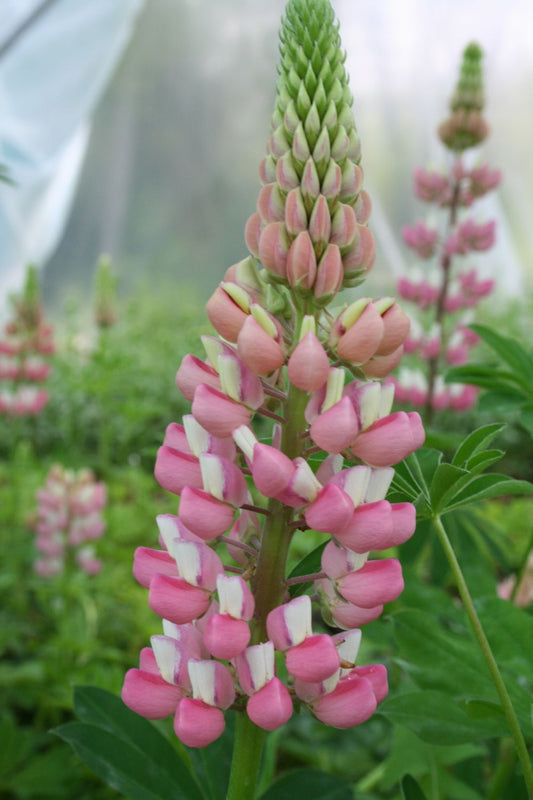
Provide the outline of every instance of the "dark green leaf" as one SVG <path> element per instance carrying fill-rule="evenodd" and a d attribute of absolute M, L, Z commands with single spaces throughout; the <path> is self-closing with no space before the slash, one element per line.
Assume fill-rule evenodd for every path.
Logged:
<path fill-rule="evenodd" d="M 164 769 L 159 761 L 154 760 L 143 753 L 135 746 L 100 727 L 84 723 L 72 722 L 55 729 L 54 733 L 70 744 L 83 762 L 110 786 L 133 800 L 191 800 L 200 800 L 202 795 L 189 774 L 188 780 L 182 783 L 177 774 L 173 774 L 171 768 Z M 174 760 L 179 763 L 179 756 L 174 752 Z M 162 743 L 168 744 L 161 736 Z"/>
<path fill-rule="evenodd" d="M 294 578 L 299 576 L 312 574 L 321 570 L 321 557 L 327 541 L 319 545 L 309 553 L 294 567 L 288 578 Z M 308 588 L 312 585 L 312 582 L 294 584 L 290 586 L 289 590 L 291 597 L 295 597 L 305 593 Z"/>
<path fill-rule="evenodd" d="M 418 783 L 411 775 L 408 774 L 404 776 L 401 782 L 401 791 L 403 800 L 427 800 Z"/>
<path fill-rule="evenodd" d="M 521 380 L 526 387 L 532 387 L 533 371 L 533 356 L 529 353 L 516 341 L 509 337 L 501 335 L 491 328 L 477 324 L 469 326 L 476 333 L 512 368 L 517 378 Z"/>
<path fill-rule="evenodd" d="M 459 507 L 467 505 L 486 499 L 518 494 L 529 494 L 533 493 L 533 485 L 527 481 L 517 480 L 501 474 L 488 474 L 486 475 L 476 476 L 466 487 L 456 495 L 446 508 L 446 512 Z"/>
<path fill-rule="evenodd" d="M 498 717 L 503 718 L 504 714 L 502 707 L 499 703 L 476 700 L 472 700 L 470 701 L 466 701 L 464 705 L 465 712 L 470 719 L 483 719 L 489 717 Z"/>
<path fill-rule="evenodd" d="M 226 712 L 226 729 L 221 737 L 207 747 L 189 750 L 194 767 L 194 771 L 207 797 L 211 800 L 225 800 L 227 792 L 233 750 L 234 734 L 234 721 L 235 712 Z"/>
<path fill-rule="evenodd" d="M 524 388 L 517 380 L 515 374 L 496 365 L 484 365 L 470 364 L 472 365 L 461 366 L 450 369 L 446 374 L 445 379 L 446 383 L 466 383 L 493 390 L 503 394 L 514 394 L 515 397 L 524 397 Z"/>
<path fill-rule="evenodd" d="M 430 489 L 431 507 L 434 513 L 439 514 L 446 507 L 446 503 L 448 499 L 452 498 L 457 491 L 455 487 L 464 485 L 465 477 L 468 482 L 471 478 L 466 470 L 452 464 L 440 464 L 434 474 Z"/>
<path fill-rule="evenodd" d="M 353 800 L 353 790 L 350 784 L 338 777 L 315 770 L 301 769 L 290 772 L 277 781 L 261 796 L 260 800 Z"/>
<path fill-rule="evenodd" d="M 393 723 L 405 725 L 425 741 L 433 744 L 442 745 L 458 744 L 508 735 L 508 728 L 504 719 L 490 718 L 474 720 L 469 718 L 464 710 L 446 693 L 433 690 L 408 693 L 385 701 L 378 711 Z"/>
<path fill-rule="evenodd" d="M 467 436 L 457 449 L 451 463 L 456 466 L 461 467 L 466 467 L 471 457 L 485 449 L 505 426 L 504 424 L 494 423 L 480 427 Z"/>
<path fill-rule="evenodd" d="M 469 472 L 475 475 L 485 471 L 491 465 L 498 462 L 505 455 L 504 451 L 497 449 L 493 449 L 484 451 L 472 456 L 469 460 L 467 465 Z"/>

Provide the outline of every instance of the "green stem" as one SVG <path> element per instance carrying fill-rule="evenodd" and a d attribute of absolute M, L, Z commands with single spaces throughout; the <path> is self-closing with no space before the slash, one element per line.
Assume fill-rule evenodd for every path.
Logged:
<path fill-rule="evenodd" d="M 476 610 L 464 576 L 451 543 L 439 515 L 432 519 L 438 536 L 455 578 L 457 587 L 478 643 L 499 696 L 500 700 L 515 746 L 517 755 L 520 762 L 530 798 L 533 798 L 533 767 L 531 763 L 524 738 L 510 698 L 493 653 Z"/>
<path fill-rule="evenodd" d="M 503 739 L 500 744 L 499 755 L 497 766 L 493 774 L 491 782 L 488 788 L 487 800 L 505 800 L 505 791 L 509 781 L 513 773 L 516 762 L 516 752 L 511 741 L 507 739 Z"/>
<path fill-rule="evenodd" d="M 277 500 L 271 499 L 268 505 L 269 516 L 265 519 L 261 548 L 252 585 L 255 601 L 255 613 L 252 628 L 251 644 L 257 644 L 266 640 L 266 619 L 270 611 L 282 602 L 284 597 L 286 564 L 291 538 L 290 523 L 294 516 L 294 509 L 286 506 Z M 227 798 L 231 800 L 253 800 L 259 772 L 266 732 L 254 725 L 245 713 L 238 713 L 231 769 Z M 284 417 L 286 421 L 282 430 L 281 450 L 291 459 L 301 454 L 304 441 L 301 435 L 306 427 L 304 411 L 308 399 L 306 393 L 291 385 L 284 407 Z"/>
<path fill-rule="evenodd" d="M 233 755 L 227 796 L 227 800 L 253 800 L 260 767 L 263 748 L 266 736 L 266 732 L 255 725 L 244 712 L 237 714 Z"/>

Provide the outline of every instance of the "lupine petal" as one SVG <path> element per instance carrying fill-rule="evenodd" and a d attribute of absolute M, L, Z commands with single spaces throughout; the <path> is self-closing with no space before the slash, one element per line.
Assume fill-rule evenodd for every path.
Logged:
<path fill-rule="evenodd" d="M 249 717 L 258 727 L 268 731 L 273 731 L 285 724 L 291 716 L 293 711 L 293 704 L 289 693 L 286 687 L 277 677 L 273 677 L 265 686 L 249 698 L 246 709 Z"/>
<path fill-rule="evenodd" d="M 286 668 L 294 677 L 305 681 L 316 682 L 324 680 L 330 676 L 339 669 L 340 663 L 338 652 L 331 638 L 325 634 L 318 634 L 307 637 L 302 643 L 289 649 L 286 654 Z"/>
<path fill-rule="evenodd" d="M 225 721 L 223 712 L 219 709 L 208 705 L 200 700 L 189 698 L 183 698 L 179 703 L 176 710 L 174 721 L 174 731 L 182 743 L 189 747 L 199 748 L 207 746 L 220 737 L 225 729 Z"/>

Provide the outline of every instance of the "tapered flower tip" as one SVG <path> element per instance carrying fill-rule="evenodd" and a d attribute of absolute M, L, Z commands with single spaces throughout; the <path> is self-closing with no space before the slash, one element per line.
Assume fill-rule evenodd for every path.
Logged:
<path fill-rule="evenodd" d="M 250 412 L 246 407 L 230 399 L 222 392 L 205 384 L 200 384 L 194 394 L 192 409 L 193 414 L 199 423 L 214 436 L 221 438 L 231 437 L 233 430 L 242 425 L 249 425 L 251 417 Z"/>
<path fill-rule="evenodd" d="M 214 614 L 208 621 L 204 633 L 204 642 L 208 652 L 216 659 L 233 659 L 244 650 L 249 643 L 251 634 L 248 623 L 241 619 L 236 619 L 226 614 Z"/>
<path fill-rule="evenodd" d="M 192 452 L 189 444 L 184 426 L 173 422 L 168 425 L 166 429 L 163 444 L 176 450 L 183 452 Z"/>
<path fill-rule="evenodd" d="M 338 543 L 356 553 L 367 553 L 373 550 L 381 550 L 391 546 L 389 542 L 393 536 L 393 522 L 391 504 L 384 500 L 373 503 L 365 503 L 356 508 L 347 526 L 341 531 L 334 534 Z"/>
<path fill-rule="evenodd" d="M 275 671 L 274 652 L 274 644 L 270 641 L 248 647 L 235 658 L 235 666 L 239 682 L 242 689 L 246 694 L 251 695 L 263 688 L 274 676 Z"/>
<path fill-rule="evenodd" d="M 245 290 L 235 284 L 228 283 L 218 286 L 206 305 L 206 312 L 212 325 L 221 336 L 231 342 L 235 342 L 239 332 L 248 314 L 250 299 Z M 240 304 L 232 295 L 242 295 L 243 299 Z M 235 291 L 231 295 L 225 287 L 234 287 Z"/>
<path fill-rule="evenodd" d="M 311 618 L 311 601 L 309 595 L 303 595 L 273 609 L 267 616 L 267 631 L 269 638 L 273 643 L 276 650 L 282 651 L 302 643 L 307 637 L 312 635 Z"/>
<path fill-rule="evenodd" d="M 228 505 L 215 498 L 207 492 L 186 486 L 182 491 L 179 512 L 180 518 L 189 529 L 203 540 L 207 541 L 216 538 L 230 528 L 234 520 L 234 509 Z"/>
<path fill-rule="evenodd" d="M 202 488 L 202 478 L 199 461 L 194 455 L 163 445 L 158 450 L 154 472 L 155 477 L 161 487 L 179 496 L 185 485 Z"/>
<path fill-rule="evenodd" d="M 364 225 L 358 224 L 356 234 L 353 242 L 348 250 L 343 255 L 343 262 L 345 278 L 358 277 L 367 273 L 371 270 L 374 264 L 376 255 L 374 238 L 370 230 Z"/>
<path fill-rule="evenodd" d="M 325 680 L 338 670 L 340 666 L 340 660 L 338 652 L 331 638 L 326 633 L 309 636 L 301 643 L 289 649 L 286 654 L 286 668 L 294 677 L 304 681 L 317 682 Z"/>
<path fill-rule="evenodd" d="M 413 504 L 409 503 L 400 503 L 391 505 L 393 529 L 389 547 L 396 546 L 402 544 L 412 536 L 416 528 L 416 510 Z"/>
<path fill-rule="evenodd" d="M 374 355 L 380 344 L 384 330 L 384 323 L 379 313 L 373 303 L 368 303 L 360 315 L 340 338 L 337 344 L 337 352 L 340 358 L 356 363 L 364 363 Z"/>
<path fill-rule="evenodd" d="M 288 375 L 290 382 L 303 391 L 309 392 L 318 390 L 326 383 L 329 373 L 329 359 L 321 343 L 313 332 L 309 330 L 299 342 L 291 355 L 288 364 Z"/>
<path fill-rule="evenodd" d="M 402 345 L 388 355 L 384 356 L 377 356 L 373 357 L 368 361 L 362 365 L 362 369 L 367 377 L 376 378 L 383 378 L 388 376 L 399 364 L 402 358 L 404 349 Z"/>
<path fill-rule="evenodd" d="M 379 664 L 369 665 L 355 667 L 348 677 L 348 681 L 354 677 L 363 678 L 367 680 L 371 683 L 374 694 L 378 703 L 382 701 L 388 694 L 388 686 L 387 671 L 384 665 Z"/>
<path fill-rule="evenodd" d="M 333 692 L 320 698 L 313 703 L 312 709 L 316 717 L 322 722 L 333 727 L 344 729 L 360 724 L 370 718 L 376 709 L 377 703 L 371 682 L 365 678 L 342 679 Z"/>
<path fill-rule="evenodd" d="M 286 279 L 287 275 L 287 260 L 290 244 L 289 238 L 285 226 L 283 222 L 271 222 L 264 227 L 260 233 L 258 249 L 259 253 L 259 258 L 263 266 L 270 272 L 282 279 Z"/>
<path fill-rule="evenodd" d="M 341 255 L 338 246 L 334 244 L 328 244 L 319 262 L 317 269 L 317 275 L 314 287 L 314 294 L 316 299 L 321 301 L 321 305 L 329 301 L 341 288 L 344 275 L 343 265 Z"/>
<path fill-rule="evenodd" d="M 273 731 L 285 724 L 291 716 L 293 711 L 293 704 L 289 693 L 286 687 L 277 677 L 273 677 L 264 687 L 250 697 L 247 704 L 246 710 L 249 717 L 256 726 L 268 731 Z"/>
<path fill-rule="evenodd" d="M 278 341 L 267 333 L 265 329 L 252 317 L 248 317 L 239 334 L 237 341 L 239 355 L 246 365 L 257 375 L 267 375 L 282 366 L 285 360 L 284 353 Z"/>
<path fill-rule="evenodd" d="M 315 281 L 317 270 L 316 255 L 308 231 L 302 231 L 296 236 L 289 249 L 286 267 L 289 284 L 296 289 L 300 288 L 307 290 L 311 289 Z"/>
<path fill-rule="evenodd" d="M 271 182 L 264 185 L 260 191 L 257 203 L 257 210 L 261 219 L 265 223 L 283 221 L 285 214 L 285 201 L 284 196 L 280 188 L 276 182 Z"/>
<path fill-rule="evenodd" d="M 266 497 L 275 497 L 287 487 L 296 471 L 292 460 L 275 447 L 260 443 L 256 443 L 253 450 L 252 474 L 257 489 Z"/>
<path fill-rule="evenodd" d="M 251 253 L 257 258 L 259 258 L 259 242 L 261 231 L 261 219 L 258 213 L 256 212 L 249 217 L 245 226 L 244 236 L 246 245 Z"/>
<path fill-rule="evenodd" d="M 183 696 L 183 691 L 180 687 L 167 683 L 160 675 L 136 669 L 129 669 L 125 676 L 121 694 L 122 699 L 125 705 L 138 714 L 148 719 L 163 719 L 172 715 Z"/>
<path fill-rule="evenodd" d="M 353 406 L 348 397 L 343 397 L 341 400 L 324 412 L 318 415 L 311 424 L 310 431 L 311 439 L 322 449 L 331 454 L 337 454 L 351 445 L 356 439 L 359 429 L 359 422 Z"/>
<path fill-rule="evenodd" d="M 157 574 L 164 574 L 170 576 L 177 577 L 178 575 L 175 561 L 167 552 L 144 547 L 140 547 L 135 550 L 133 568 L 133 576 L 141 586 L 148 588 L 153 577 Z"/>
<path fill-rule="evenodd" d="M 210 597 L 209 593 L 200 588 L 191 585 L 181 578 L 176 578 L 161 574 L 156 574 L 150 583 L 149 596 L 148 602 L 153 611 L 161 617 L 177 624 L 189 623 L 201 616 L 206 612 L 210 604 Z"/>
<path fill-rule="evenodd" d="M 201 384 L 205 384 L 220 390 L 220 380 L 216 371 L 210 366 L 200 359 L 188 353 L 183 359 L 176 375 L 176 386 L 186 399 L 192 402 L 196 388 Z"/>
<path fill-rule="evenodd" d="M 174 731 L 182 743 L 189 747 L 200 748 L 209 745 L 221 736 L 225 728 L 225 720 L 223 712 L 218 708 L 208 705 L 200 700 L 189 698 L 183 698 L 178 705 L 174 719 Z"/>
<path fill-rule="evenodd" d="M 385 559 L 376 561 L 368 561 L 361 569 L 341 577 L 337 582 L 338 591 L 348 601 L 363 608 L 370 608 L 393 601 L 400 595 L 404 587 L 401 566 L 397 559 Z"/>
<path fill-rule="evenodd" d="M 360 433 L 351 449 L 354 455 L 373 467 L 387 467 L 398 463 L 419 448 L 423 443 L 425 436 L 420 417 L 416 412 L 407 413 L 403 412 L 396 412 L 375 422 L 369 429 Z"/>
<path fill-rule="evenodd" d="M 310 528 L 326 533 L 335 533 L 344 529 L 349 522 L 353 514 L 354 506 L 350 497 L 340 488 L 333 484 L 327 484 L 319 493 L 315 501 L 305 510 L 305 519 Z"/>
<path fill-rule="evenodd" d="M 322 569 L 329 579 L 336 579 L 342 576 L 362 568 L 367 560 L 368 553 L 356 553 L 343 547 L 339 547 L 332 538 L 327 544 L 322 553 L 321 560 Z"/>
<path fill-rule="evenodd" d="M 394 302 L 387 310 L 383 312 L 382 317 L 384 324 L 384 333 L 375 355 L 380 356 L 388 356 L 403 345 L 408 336 L 410 328 L 410 318 L 403 311 L 398 304 Z"/>

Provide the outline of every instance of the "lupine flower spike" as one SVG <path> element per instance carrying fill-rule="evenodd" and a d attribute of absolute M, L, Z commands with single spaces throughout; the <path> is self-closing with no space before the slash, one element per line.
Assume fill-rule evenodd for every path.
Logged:
<path fill-rule="evenodd" d="M 0 412 L 12 416 L 37 415 L 48 402 L 48 392 L 42 388 L 50 372 L 49 356 L 54 352 L 53 334 L 52 327 L 45 323 L 41 300 L 37 272 L 34 267 L 30 267 L 27 273 L 26 282 L 21 295 L 13 299 L 14 317 L 5 325 L 3 338 L 0 339 Z"/>
<path fill-rule="evenodd" d="M 28 521 L 29 526 L 33 529 L 36 535 L 35 544 L 40 556 L 34 563 L 34 570 L 43 577 L 52 577 L 63 572 L 70 559 L 87 574 L 93 575 L 99 572 L 103 563 L 96 557 L 93 543 L 103 535 L 106 527 L 102 514 L 106 501 L 106 488 L 104 484 L 96 481 L 92 470 L 84 469 L 74 472 L 56 464 L 51 468 L 44 485 L 37 493 L 37 510 Z"/>
<path fill-rule="evenodd" d="M 495 221 L 480 221 L 470 212 L 476 200 L 498 186 L 502 175 L 485 164 L 469 160 L 470 151 L 486 138 L 489 128 L 482 114 L 484 103 L 481 67 L 482 51 L 476 44 L 470 44 L 464 52 L 458 85 L 450 103 L 451 114 L 440 126 L 438 132 L 443 143 L 453 154 L 453 162 L 448 173 L 417 168 L 414 175 L 415 193 L 420 200 L 443 209 L 443 226 L 439 228 L 421 221 L 403 229 L 403 241 L 425 262 L 438 264 L 438 269 L 425 269 L 424 278 L 404 277 L 399 280 L 397 289 L 400 296 L 414 303 L 424 312 L 421 325 L 413 325 L 405 346 L 405 352 L 414 353 L 425 362 L 424 370 L 403 367 L 395 381 L 397 400 L 412 405 L 425 407 L 425 416 L 428 422 L 435 411 L 448 408 L 461 412 L 473 405 L 476 399 L 475 387 L 456 384 L 448 388 L 444 385 L 441 373 L 446 365 L 458 365 L 468 362 L 470 349 L 479 339 L 465 326 L 472 321 L 473 310 L 482 299 L 492 292 L 495 283 L 490 279 L 481 279 L 474 266 L 461 267 L 468 255 L 486 251 L 493 246 L 495 239 Z"/>
<path fill-rule="evenodd" d="M 203 747 L 222 735 L 225 709 L 235 708 L 260 728 L 270 732 L 286 723 L 296 707 L 305 707 L 323 723 L 344 729 L 366 721 L 387 693 L 387 673 L 383 665 L 357 663 L 362 625 L 378 618 L 385 604 L 396 599 L 403 589 L 402 569 L 396 558 L 380 558 L 380 552 L 405 542 L 414 532 L 415 514 L 411 504 L 392 504 L 385 500 L 397 463 L 422 445 L 425 436 L 418 413 L 392 412 L 393 388 L 379 383 L 399 362 L 410 323 L 393 298 L 362 297 L 344 306 L 338 292 L 362 282 L 374 263 L 374 241 L 367 225 L 371 203 L 363 187 L 360 142 L 351 109 L 352 101 L 333 12 L 328 0 L 289 0 L 282 26 L 279 79 L 267 153 L 259 168 L 261 183 L 256 209 L 245 226 L 245 240 L 251 254 L 230 267 L 206 307 L 218 337 L 202 337 L 206 357 L 185 356 L 176 374 L 177 387 L 192 404 L 192 413 L 168 427 L 154 470 L 160 485 L 180 497 L 178 514 L 159 516 L 159 548 L 139 548 L 135 554 L 134 577 L 149 590 L 149 604 L 163 619 L 163 630 L 141 654 L 140 665 L 127 673 L 121 697 L 130 708 L 151 719 L 173 715 L 175 733 L 186 746 Z M 286 564 L 293 533 L 312 529 L 321 533 L 325 547 L 317 573 L 289 580 Z M 309 454 L 321 451 L 324 459 L 316 472 L 310 467 Z M 306 583 L 307 594 L 290 595 L 294 582 Z"/>

